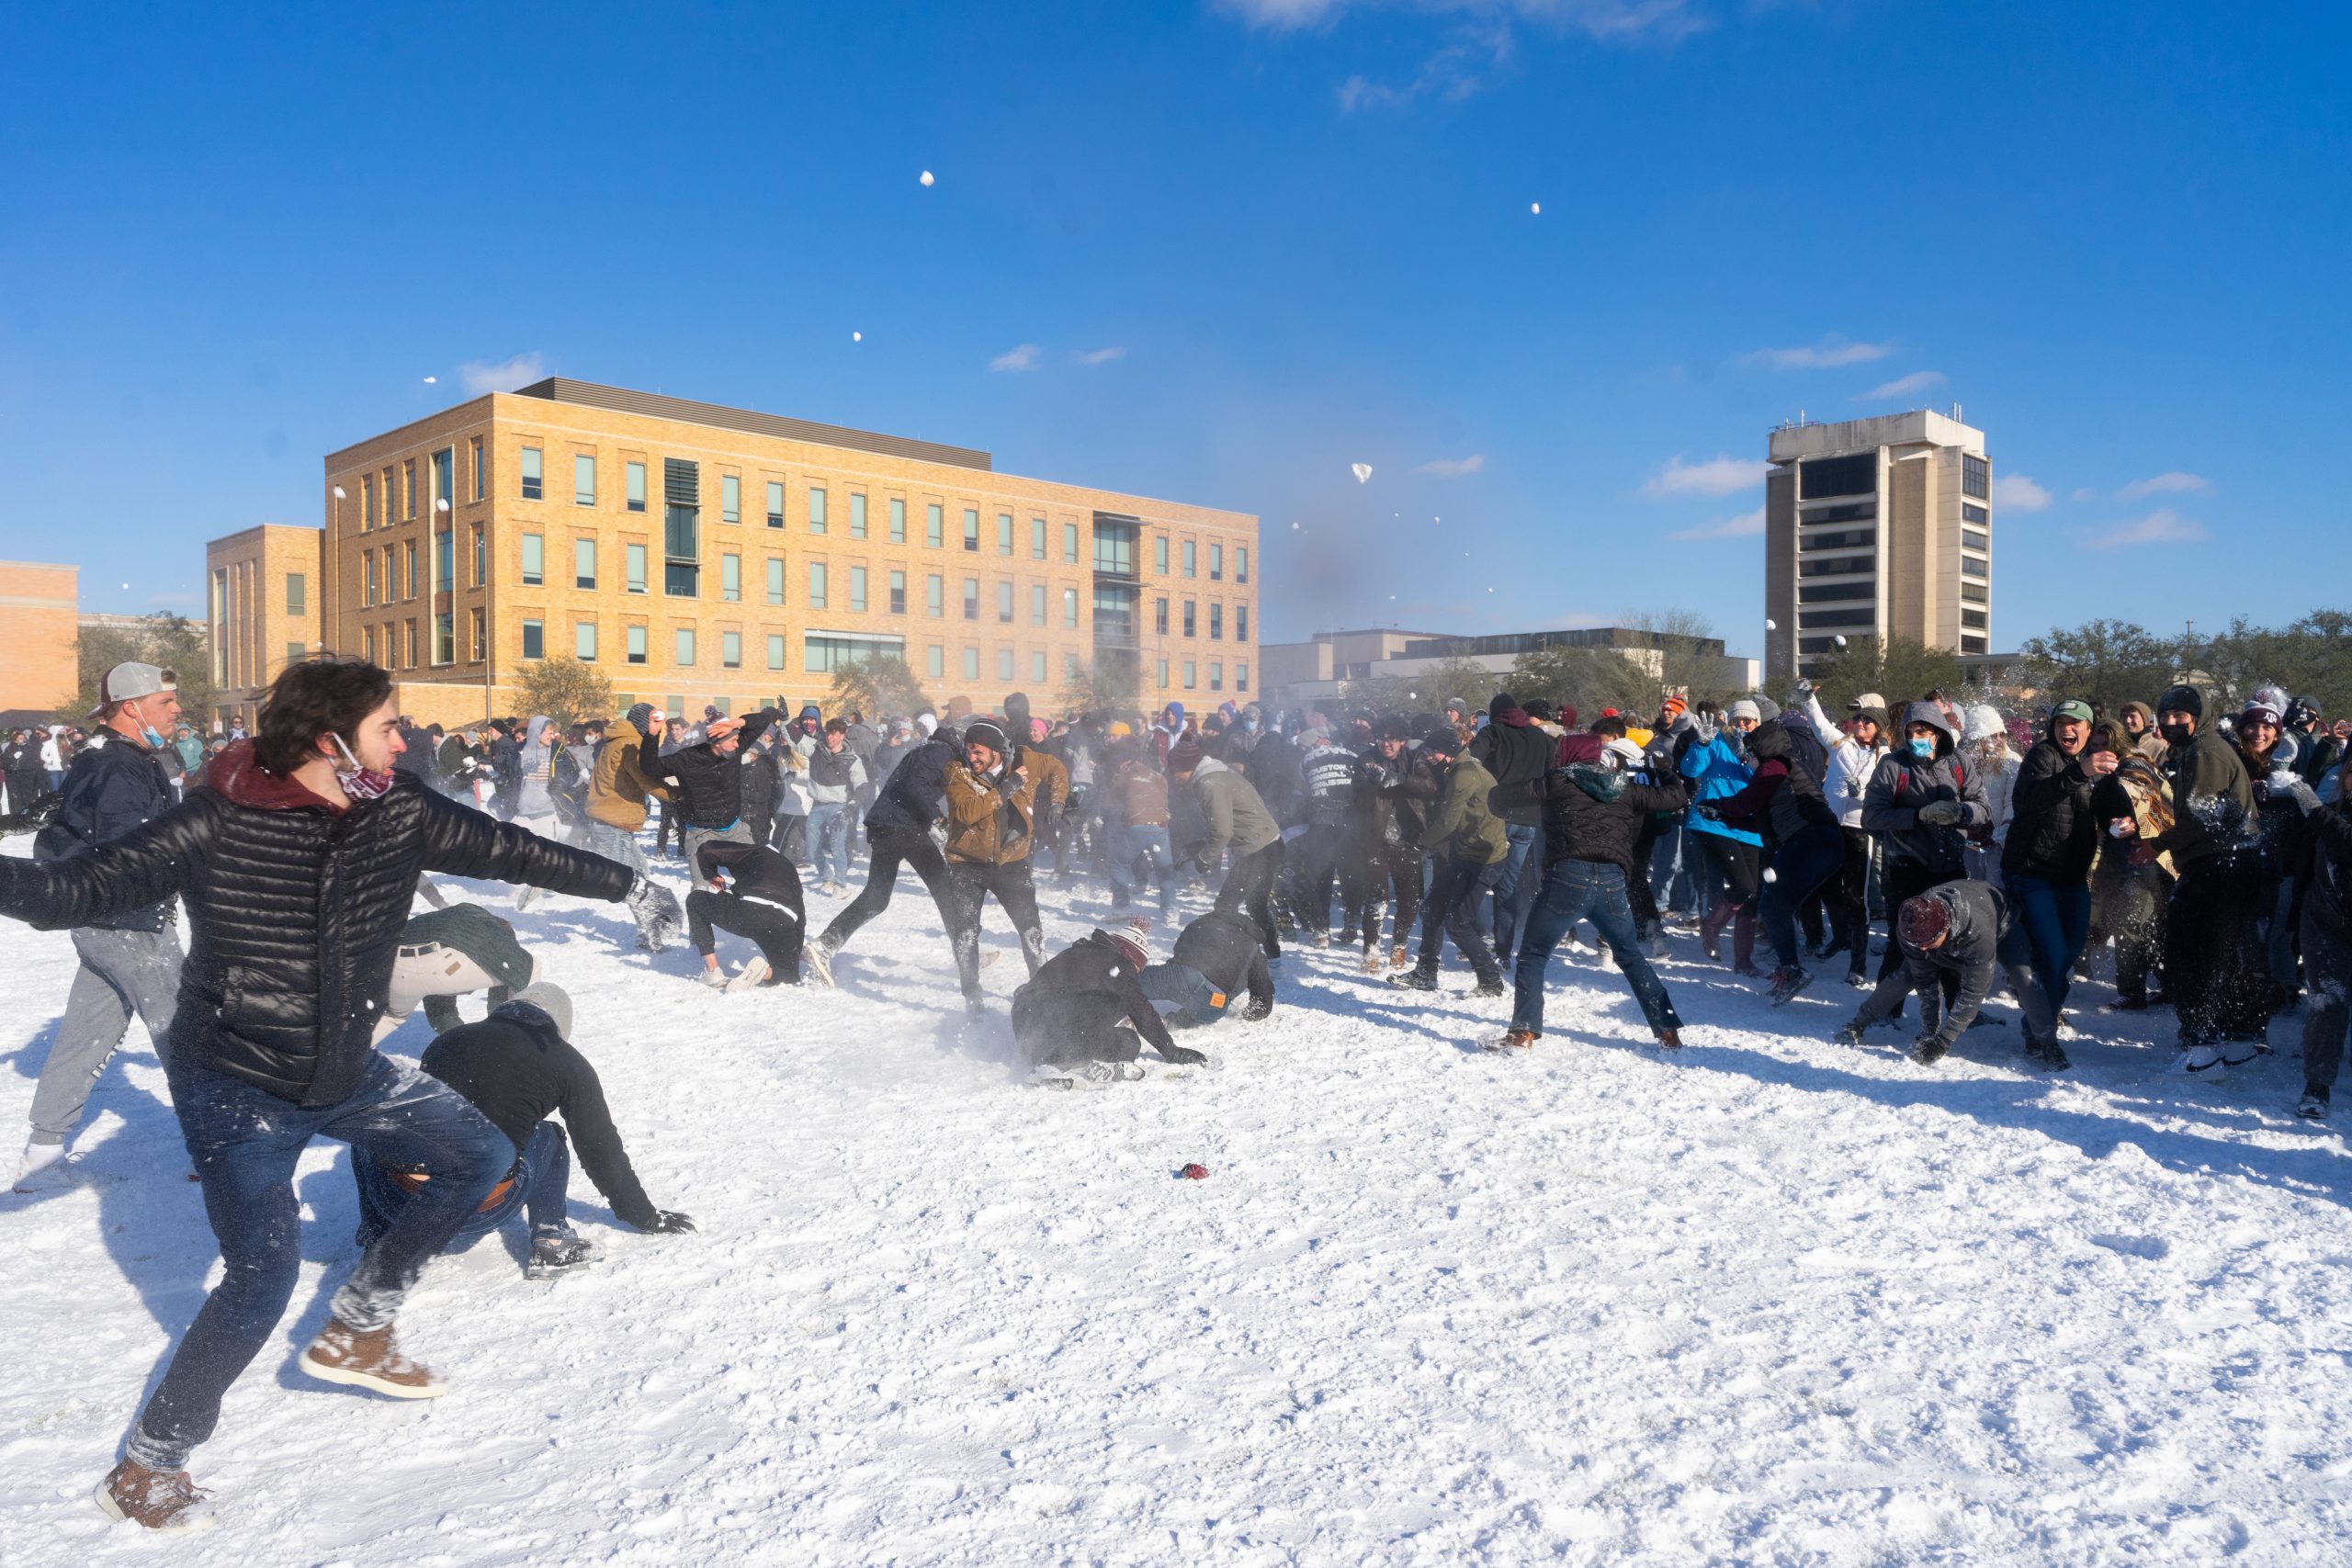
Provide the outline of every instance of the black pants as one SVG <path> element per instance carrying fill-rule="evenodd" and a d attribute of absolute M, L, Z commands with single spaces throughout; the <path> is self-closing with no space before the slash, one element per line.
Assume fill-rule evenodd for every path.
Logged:
<path fill-rule="evenodd" d="M 980 998 L 978 942 L 984 899 L 992 893 L 1020 937 L 1030 974 L 1034 976 L 1044 961 L 1042 936 L 1029 861 L 1025 859 L 1002 864 L 965 862 L 947 863 L 948 897 L 943 908 L 956 961 L 962 994 L 969 1000 Z"/>
<path fill-rule="evenodd" d="M 699 889 L 690 892 L 684 903 L 690 938 L 697 952 L 707 954 L 715 951 L 713 927 L 748 938 L 758 945 L 775 975 L 785 983 L 797 984 L 800 978 L 800 961 L 805 934 L 804 912 L 761 899 Z M 797 905 L 797 882 L 792 900 Z"/>
<path fill-rule="evenodd" d="M 2098 888 L 2101 923 L 2114 939 L 2116 953 L 2116 986 L 2120 998 L 2135 1002 L 2150 1000 L 2152 975 L 2160 980 L 2165 953 L 2165 909 L 2168 895 L 2167 877 L 2159 866 L 2102 868 Z"/>
<path fill-rule="evenodd" d="M 1847 943 L 1849 974 L 1866 974 L 1869 945 L 1868 886 L 1872 842 L 1870 835 L 1858 828 L 1841 826 L 1846 855 L 1838 873 L 1821 889 L 1822 905 L 1831 922 L 1833 933 Z"/>
<path fill-rule="evenodd" d="M 888 907 L 901 864 L 913 868 L 929 891 L 952 935 L 955 926 L 949 908 L 951 897 L 946 863 L 928 833 L 907 829 L 868 828 L 869 874 L 865 886 L 854 900 L 830 923 L 819 940 L 828 954 L 839 951 L 861 928 Z"/>
<path fill-rule="evenodd" d="M 2184 1044 L 2266 1039 L 2271 981 L 2256 928 L 2264 879 L 2260 865 L 2209 862 L 2182 868 L 2167 907 L 2165 970 Z"/>
<path fill-rule="evenodd" d="M 1235 858 L 1216 899 L 1216 907 L 1221 910 L 1245 909 L 1260 929 L 1261 943 L 1269 959 L 1280 957 L 1279 936 L 1271 909 L 1270 897 L 1283 868 L 1284 845 L 1279 837 L 1260 851 Z"/>
<path fill-rule="evenodd" d="M 1366 852 L 1360 876 L 1363 899 L 1361 931 L 1364 951 L 1369 953 L 1379 948 L 1383 904 L 1394 908 L 1390 927 L 1392 947 L 1406 948 L 1417 924 L 1422 901 L 1421 852 L 1417 846 L 1382 842 L 1376 844 Z"/>
<path fill-rule="evenodd" d="M 1300 926 L 1310 933 L 1329 932 L 1332 886 L 1335 877 L 1340 885 L 1344 919 L 1352 916 L 1355 906 L 1349 897 L 1353 880 L 1348 862 L 1349 829 L 1339 824 L 1314 824 L 1299 840 L 1299 855 L 1294 863 L 1293 888 L 1294 906 Z"/>
<path fill-rule="evenodd" d="M 1434 878 L 1421 911 L 1421 942 L 1417 968 L 1433 976 L 1440 966 L 1443 941 L 1451 936 L 1457 951 L 1469 962 L 1480 981 L 1501 981 L 1501 969 L 1494 947 L 1478 932 L 1476 917 L 1479 899 L 1501 879 L 1504 862 L 1477 865 L 1445 853 L 1438 861 Z"/>
<path fill-rule="evenodd" d="M 1906 961 L 1897 936 L 1902 905 L 1908 899 L 1964 874 L 1960 869 L 1939 873 L 1917 862 L 1890 858 L 1883 866 L 1883 876 L 1889 939 L 1877 977 L 1882 981 L 1904 969 Z M 1958 995 L 1959 977 L 1956 970 L 1937 966 L 1947 1012 Z"/>

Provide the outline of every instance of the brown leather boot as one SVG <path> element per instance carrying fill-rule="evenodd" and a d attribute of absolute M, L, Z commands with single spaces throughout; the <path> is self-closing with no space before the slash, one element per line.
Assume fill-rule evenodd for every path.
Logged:
<path fill-rule="evenodd" d="M 99 1507 L 114 1520 L 133 1522 L 144 1528 L 164 1532 L 187 1532 L 209 1529 L 217 1522 L 207 1495 L 195 1488 L 187 1471 L 155 1472 L 125 1458 L 102 1481 L 93 1495 Z"/>
<path fill-rule="evenodd" d="M 1656 1035 L 1658 1045 L 1666 1049 L 1679 1049 L 1682 1043 L 1679 1028 L 1668 1027 L 1657 1030 Z"/>
<path fill-rule="evenodd" d="M 301 1357 L 299 1362 L 304 1370 L 325 1381 L 363 1387 L 399 1399 L 421 1399 L 436 1397 L 447 1392 L 447 1386 L 425 1369 L 409 1360 L 398 1350 L 390 1325 L 371 1332 L 355 1329 L 334 1318 Z"/>
<path fill-rule="evenodd" d="M 1488 1051 L 1504 1053 L 1532 1050 L 1538 1037 L 1532 1031 L 1512 1030 L 1486 1047 Z"/>

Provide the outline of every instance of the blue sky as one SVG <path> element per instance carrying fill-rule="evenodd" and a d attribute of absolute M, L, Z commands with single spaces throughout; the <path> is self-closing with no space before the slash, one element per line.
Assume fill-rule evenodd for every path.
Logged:
<path fill-rule="evenodd" d="M 1169 6 L 42 8 L 17 14 L 0 76 L 0 159 L 11 197 L 0 243 L 0 556 L 80 562 L 85 608 L 195 608 L 204 538 L 264 521 L 316 522 L 322 455 L 495 382 L 552 372 L 990 448 L 1002 468 L 1261 513 L 1267 638 L 1367 623 L 1476 632 L 1610 621 L 1633 609 L 1697 608 L 1739 652 L 1761 652 L 1760 461 L 1772 423 L 1962 402 L 2007 480 L 1996 516 L 1995 646 L 2100 614 L 2166 627 L 2242 613 L 2274 621 L 2350 600 L 2344 487 L 2352 155 L 2337 70 L 2352 40 L 2345 6 L 1779 4 L 1737 0 L 1238 0 Z"/>

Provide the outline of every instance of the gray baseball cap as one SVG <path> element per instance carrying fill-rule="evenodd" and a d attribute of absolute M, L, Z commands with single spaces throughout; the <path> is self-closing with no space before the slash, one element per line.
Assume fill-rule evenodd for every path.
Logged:
<path fill-rule="evenodd" d="M 158 666 L 142 662 L 131 661 L 119 664 L 107 671 L 100 682 L 98 705 L 87 716 L 98 717 L 108 705 L 176 690 L 175 683 L 166 678 L 166 672 Z"/>

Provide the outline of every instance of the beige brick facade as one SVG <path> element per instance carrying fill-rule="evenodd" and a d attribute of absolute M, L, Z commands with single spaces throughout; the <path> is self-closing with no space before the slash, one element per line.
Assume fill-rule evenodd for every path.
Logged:
<path fill-rule="evenodd" d="M 1255 516 L 997 473 L 985 455 L 563 380 L 482 397 L 332 455 L 325 461 L 328 638 L 338 650 L 375 658 L 401 676 L 403 707 L 422 722 L 465 722 L 517 711 L 516 674 L 534 658 L 585 657 L 612 682 L 616 696 L 696 714 L 708 703 L 738 713 L 775 701 L 829 703 L 836 660 L 898 650 L 936 704 L 962 694 L 984 711 L 1025 690 L 1040 712 L 1058 711 L 1070 671 L 1101 656 L 1136 660 L 1143 706 L 1178 697 L 1192 705 L 1252 697 L 1259 600 Z"/>
<path fill-rule="evenodd" d="M 65 565 L 0 561 L 0 709 L 47 717 L 74 700 L 78 687 L 76 645 L 77 634 L 78 568 Z"/>
<path fill-rule="evenodd" d="M 324 576 L 323 534 L 321 528 L 262 524 L 206 544 L 207 623 L 215 693 L 211 718 L 253 724 L 268 683 L 288 663 L 321 648 Z"/>

